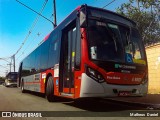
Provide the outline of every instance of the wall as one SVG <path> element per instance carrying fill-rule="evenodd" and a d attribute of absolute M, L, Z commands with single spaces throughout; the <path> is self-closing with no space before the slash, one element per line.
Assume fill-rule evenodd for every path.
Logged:
<path fill-rule="evenodd" d="M 152 46 L 150 46 L 146 47 L 146 51 L 148 63 L 149 75 L 149 86 L 148 90 L 150 90 L 147 92 L 155 94 L 160 93 L 160 43 Z"/>

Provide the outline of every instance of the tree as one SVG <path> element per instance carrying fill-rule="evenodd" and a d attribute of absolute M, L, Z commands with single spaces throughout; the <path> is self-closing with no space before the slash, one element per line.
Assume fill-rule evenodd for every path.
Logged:
<path fill-rule="evenodd" d="M 121 6 L 117 8 L 117 13 L 118 13 L 131 19 L 137 23 L 137 28 L 139 29 L 140 33 L 142 36 L 142 40 L 143 40 L 145 45 L 149 45 L 155 43 L 160 42 L 160 31 L 159 18 L 158 20 L 159 14 L 159 0 L 129 0 L 129 3 L 125 3 L 121 5 Z"/>
<path fill-rule="evenodd" d="M 5 78 L 0 76 L 0 83 L 4 82 L 5 80 Z"/>

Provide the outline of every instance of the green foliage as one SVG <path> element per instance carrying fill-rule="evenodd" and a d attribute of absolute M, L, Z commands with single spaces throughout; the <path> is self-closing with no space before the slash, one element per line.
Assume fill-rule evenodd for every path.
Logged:
<path fill-rule="evenodd" d="M 160 25 L 158 23 L 158 17 L 157 10 L 159 9 L 157 5 L 159 5 L 159 0 L 155 1 L 156 0 L 129 0 L 129 3 L 125 3 L 123 4 L 118 8 L 117 9 L 117 13 L 118 13 L 131 19 L 137 23 L 137 28 L 139 29 L 140 33 L 142 36 L 143 42 L 144 40 L 145 45 L 154 44 L 152 43 L 160 42 Z"/>
<path fill-rule="evenodd" d="M 0 81 L 5 81 L 5 78 L 4 77 L 0 77 Z"/>

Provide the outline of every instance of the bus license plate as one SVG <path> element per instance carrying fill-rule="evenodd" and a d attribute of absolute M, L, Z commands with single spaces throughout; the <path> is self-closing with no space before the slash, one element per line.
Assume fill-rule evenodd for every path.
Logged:
<path fill-rule="evenodd" d="M 131 94 L 131 92 L 129 91 L 120 91 L 118 95 L 121 96 L 130 96 Z"/>

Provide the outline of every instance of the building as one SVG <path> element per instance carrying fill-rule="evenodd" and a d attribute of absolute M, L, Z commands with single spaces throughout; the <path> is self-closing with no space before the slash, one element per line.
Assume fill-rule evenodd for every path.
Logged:
<path fill-rule="evenodd" d="M 147 58 L 148 62 L 149 76 L 149 86 L 148 90 L 150 90 L 147 92 L 155 94 L 159 93 L 160 95 L 160 43 L 146 47 Z"/>

